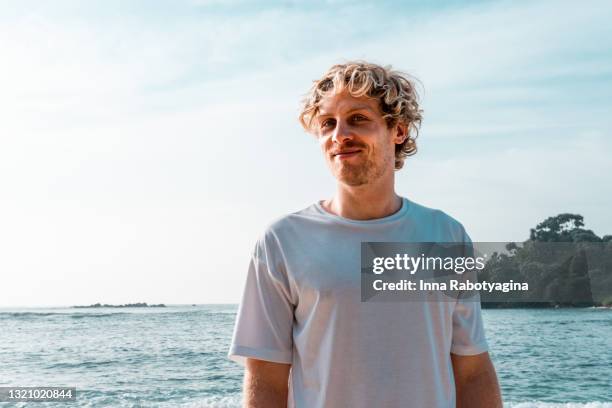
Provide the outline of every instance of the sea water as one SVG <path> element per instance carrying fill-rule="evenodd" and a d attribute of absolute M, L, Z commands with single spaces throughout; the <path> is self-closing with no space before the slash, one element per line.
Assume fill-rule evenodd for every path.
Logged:
<path fill-rule="evenodd" d="M 226 358 L 236 311 L 236 305 L 200 305 L 196 306 L 172 306 L 164 308 L 107 308 L 85 309 L 63 308 L 29 309 L 0 309 L 0 386 L 61 386 L 77 388 L 77 400 L 73 403 L 27 403 L 20 406 L 128 407 L 166 407 L 239 408 L 241 401 L 242 367 Z M 485 329 L 503 393 L 505 407 L 520 408 L 612 408 L 612 309 L 541 309 L 483 310 Z M 0 403 L 0 406 L 19 406 L 14 404 Z"/>

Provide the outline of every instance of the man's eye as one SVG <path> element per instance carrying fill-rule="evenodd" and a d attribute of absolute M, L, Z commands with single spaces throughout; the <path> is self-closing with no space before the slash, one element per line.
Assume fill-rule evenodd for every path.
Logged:
<path fill-rule="evenodd" d="M 356 122 L 359 121 L 363 121 L 368 119 L 365 116 L 361 115 L 354 115 L 352 118 L 352 120 Z"/>
<path fill-rule="evenodd" d="M 323 128 L 327 128 L 333 126 L 335 122 L 333 119 L 326 119 L 328 120 L 324 120 L 321 124 L 322 129 Z"/>

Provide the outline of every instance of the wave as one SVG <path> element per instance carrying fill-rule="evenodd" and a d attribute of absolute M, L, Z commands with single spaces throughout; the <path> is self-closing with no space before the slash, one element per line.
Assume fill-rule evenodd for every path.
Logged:
<path fill-rule="evenodd" d="M 43 317 L 56 315 L 60 315 L 62 313 L 48 312 L 1 312 L 0 314 L 0 318 L 16 318 L 39 317 Z"/>
<path fill-rule="evenodd" d="M 104 360 L 102 361 L 87 361 L 70 363 L 68 362 L 62 362 L 54 363 L 46 367 L 48 369 L 94 369 L 102 366 L 106 366 L 115 364 L 120 363 L 119 361 L 109 360 Z"/>
<path fill-rule="evenodd" d="M 112 317 L 116 316 L 130 314 L 125 312 L 105 313 L 72 313 L 64 312 L 66 313 L 58 312 L 0 312 L 0 319 L 30 319 L 43 318 L 57 316 L 66 317 L 75 319 L 88 318 L 95 318 Z"/>
<path fill-rule="evenodd" d="M 171 405 L 175 407 L 177 406 L 181 408 L 240 408 L 242 405 L 242 394 L 234 394 L 227 396 L 212 396 L 203 398 L 196 401 L 178 405 L 175 404 Z"/>
<path fill-rule="evenodd" d="M 504 408 L 612 408 L 612 402 L 600 402 L 596 401 L 583 403 L 575 403 L 571 402 L 565 403 L 556 403 L 536 401 L 530 402 L 512 402 L 504 403 Z"/>
<path fill-rule="evenodd" d="M 531 402 L 509 402 L 504 404 L 504 408 L 612 408 L 612 402 L 596 402 L 598 401 L 582 403 L 553 403 L 537 401 L 533 401 Z M 234 394 L 227 396 L 212 396 L 196 401 L 178 405 L 180 408 L 241 408 L 242 398 L 241 394 Z"/>
<path fill-rule="evenodd" d="M 117 312 L 115 313 L 81 313 L 69 314 L 70 317 L 74 319 L 89 318 L 96 318 L 111 317 L 130 314 L 129 313 L 123 312 Z"/>
<path fill-rule="evenodd" d="M 209 396 L 192 401 L 186 402 L 170 401 L 157 401 L 155 405 L 162 408 L 241 408 L 242 404 L 242 395 L 238 393 L 222 396 Z M 596 401 L 581 403 L 556 403 L 536 401 L 528 402 L 510 402 L 504 403 L 504 408 L 612 408 L 612 402 L 600 402 Z M 90 390 L 80 394 L 97 394 L 95 395 L 90 395 L 85 406 L 91 406 L 110 405 L 122 408 L 134 407 L 134 399 L 125 399 L 118 395 L 119 400 L 114 396 L 110 397 L 107 393 Z M 140 403 L 145 404 L 147 400 L 139 400 Z"/>
<path fill-rule="evenodd" d="M 62 312 L 25 311 L 13 312 L 0 312 L 0 319 L 17 319 L 40 318 L 56 316 L 63 316 L 77 319 L 84 318 L 92 318 L 111 317 L 125 315 L 164 315 L 181 316 L 202 315 L 208 317 L 223 317 L 236 315 L 236 311 L 206 310 L 157 310 L 152 313 L 143 313 L 139 310 L 137 311 L 128 311 L 106 312 L 88 311 L 74 312 L 70 311 Z"/>
<path fill-rule="evenodd" d="M 110 406 L 120 408 L 131 408 L 145 406 L 153 406 L 163 408 L 241 408 L 242 404 L 242 398 L 241 394 L 232 394 L 224 396 L 209 396 L 191 401 L 186 401 L 180 402 L 179 400 L 167 401 L 153 401 L 140 398 L 129 397 L 122 392 L 111 393 L 92 390 L 82 390 L 78 397 L 80 401 L 77 406 L 89 407 Z"/>

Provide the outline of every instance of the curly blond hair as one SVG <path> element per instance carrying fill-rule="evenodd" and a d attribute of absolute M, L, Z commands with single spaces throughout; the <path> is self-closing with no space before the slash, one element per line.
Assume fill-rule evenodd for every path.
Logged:
<path fill-rule="evenodd" d="M 407 127 L 407 136 L 404 142 L 395 146 L 395 170 L 402 169 L 406 157 L 413 155 L 417 152 L 416 140 L 422 120 L 422 110 L 419 104 L 419 97 L 415 87 L 415 79 L 402 72 L 392 70 L 391 66 L 383 66 L 363 61 L 351 61 L 344 64 L 338 64 L 331 67 L 320 79 L 316 80 L 310 90 L 302 101 L 303 105 L 299 116 L 299 120 L 304 129 L 311 133 L 313 122 L 319 111 L 319 106 L 323 97 L 341 92 L 346 89 L 353 97 L 367 96 L 378 100 L 380 108 L 389 129 L 400 123 L 404 123 Z"/>

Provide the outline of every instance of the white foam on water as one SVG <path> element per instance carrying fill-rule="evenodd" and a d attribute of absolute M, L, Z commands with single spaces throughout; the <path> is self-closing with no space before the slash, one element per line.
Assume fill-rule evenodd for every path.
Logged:
<path fill-rule="evenodd" d="M 228 396 L 216 396 L 206 397 L 202 399 L 195 402 L 191 402 L 179 405 L 178 406 L 182 408 L 240 408 L 242 405 L 242 394 L 235 394 Z M 176 404 L 172 406 L 176 406 Z"/>
<path fill-rule="evenodd" d="M 583 403 L 556 403 L 537 401 L 529 401 L 527 402 L 508 402 L 504 403 L 504 408 L 612 408 L 612 402 L 603 402 L 595 401 Z M 182 408 L 240 408 L 242 405 L 242 394 L 235 394 L 228 396 L 213 396 L 204 398 L 197 401 L 183 404 L 172 404 L 173 407 L 178 406 Z"/>
<path fill-rule="evenodd" d="M 600 402 L 596 401 L 583 403 L 554 403 L 535 401 L 530 402 L 512 402 L 504 403 L 504 408 L 612 408 L 612 402 Z"/>
<path fill-rule="evenodd" d="M 242 405 L 242 394 L 234 394 L 226 396 L 215 396 L 205 397 L 196 401 L 181 403 L 164 403 L 152 406 L 164 407 L 197 408 L 240 408 Z M 504 403 L 504 408 L 612 408 L 612 402 L 601 402 L 597 401 L 582 403 L 556 403 L 536 401 L 530 401 L 528 402 L 508 402 Z M 133 402 L 124 402 L 114 406 L 127 407 L 134 407 Z M 78 406 L 94 407 L 99 406 L 98 402 L 91 404 L 81 404 Z"/>
<path fill-rule="evenodd" d="M 531 401 L 529 402 L 512 402 L 504 403 L 504 408 L 612 408 L 612 402 L 600 402 L 596 401 L 583 403 L 555 403 L 536 401 Z M 218 396 L 205 398 L 196 402 L 187 403 L 179 406 L 182 408 L 241 408 L 242 398 L 240 394 L 224 397 Z"/>

